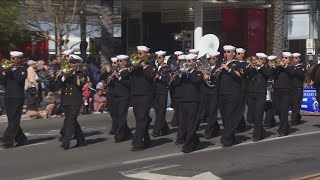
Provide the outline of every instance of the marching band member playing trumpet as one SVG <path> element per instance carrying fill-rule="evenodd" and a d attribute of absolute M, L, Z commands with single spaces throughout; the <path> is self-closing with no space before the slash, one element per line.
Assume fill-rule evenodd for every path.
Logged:
<path fill-rule="evenodd" d="M 129 59 L 130 58 L 126 55 L 118 55 L 117 57 L 117 61 L 119 68 L 119 72 L 114 72 L 113 75 L 114 90 L 113 94 L 114 98 L 114 108 L 113 106 L 114 112 L 114 122 L 117 124 L 113 127 L 117 128 L 115 130 L 114 142 L 117 143 L 127 140 L 131 137 L 132 133 L 127 124 L 127 118 L 129 105 L 130 89 L 130 73 L 127 67 Z"/>
<path fill-rule="evenodd" d="M 218 108 L 218 88 L 217 86 L 211 87 L 207 86 L 206 82 L 201 84 L 205 86 L 204 87 L 205 91 L 204 91 L 206 102 L 207 102 L 205 107 L 208 114 L 208 119 L 206 128 L 204 134 L 206 139 L 210 139 L 219 135 L 220 133 L 220 128 L 219 124 L 217 120 Z M 212 70 L 210 74 L 204 74 L 204 80 L 209 81 L 215 81 L 214 72 L 219 68 L 220 68 L 221 63 L 218 59 L 220 53 L 216 51 L 209 51 L 208 54 L 210 61 L 210 67 Z M 218 82 L 213 82 L 216 83 Z"/>
<path fill-rule="evenodd" d="M 299 53 L 294 53 L 292 54 L 293 58 L 293 67 L 294 71 L 292 83 L 293 87 L 292 88 L 292 100 L 291 104 L 292 110 L 291 119 L 291 123 L 290 121 L 291 126 L 295 126 L 296 125 L 301 124 L 301 116 L 299 112 L 300 112 L 302 102 L 303 94 L 303 85 L 306 72 L 306 68 L 304 64 L 302 63 L 301 62 L 301 54 Z"/>
<path fill-rule="evenodd" d="M 4 96 L 5 100 L 5 106 L 8 119 L 8 126 L 6 130 L 3 135 L 2 142 L 3 142 L 2 147 L 5 148 L 11 148 L 15 146 L 21 146 L 25 144 L 27 140 L 27 138 L 23 132 L 20 125 L 21 118 L 24 102 L 24 86 L 25 80 L 27 76 L 27 72 L 25 68 L 20 65 L 17 65 L 12 67 L 6 71 L 2 73 L 0 81 L 5 87 L 5 92 Z M 22 57 L 24 53 L 17 51 L 10 51 L 11 61 L 19 61 Z"/>
<path fill-rule="evenodd" d="M 177 138 L 176 142 L 183 143 L 182 152 L 187 153 L 191 152 L 197 149 L 200 142 L 199 138 L 196 133 L 198 125 L 197 116 L 199 104 L 200 85 L 203 80 L 203 74 L 195 69 L 196 67 L 196 61 L 197 55 L 193 54 L 189 54 L 184 58 L 187 60 L 188 68 L 177 76 L 174 80 L 173 83 L 175 86 L 180 85 L 181 89 L 178 100 L 179 102 L 178 107 L 179 105 L 179 120 L 180 118 L 179 124 Z"/>
<path fill-rule="evenodd" d="M 274 94 L 273 90 L 274 82 L 274 74 L 271 74 L 268 79 L 267 86 L 267 91 L 266 102 L 265 111 L 266 113 L 264 121 L 264 125 L 265 129 L 269 129 L 275 126 L 275 123 L 276 121 L 274 117 L 275 115 L 275 110 L 276 110 Z M 264 64 L 270 68 L 273 68 L 276 60 L 277 56 L 272 55 L 267 57 L 267 62 L 268 63 Z"/>
<path fill-rule="evenodd" d="M 155 111 L 156 117 L 154 124 L 153 132 L 151 135 L 154 137 L 162 136 L 167 134 L 169 129 L 169 127 L 166 121 L 166 112 L 168 92 L 169 75 L 170 67 L 164 63 L 166 52 L 161 50 L 154 53 L 157 54 L 157 73 L 155 77 L 155 94 L 153 106 Z"/>
<path fill-rule="evenodd" d="M 293 55 L 289 52 L 283 52 L 282 54 L 283 56 L 281 60 L 279 65 L 275 67 L 275 71 L 274 78 L 275 78 L 274 87 L 276 110 L 276 111 L 279 116 L 280 122 L 280 126 L 278 130 L 278 135 L 279 137 L 288 135 L 289 133 L 288 113 L 290 105 L 290 92 L 292 88 L 292 78 L 294 73 L 293 68 L 293 67 L 289 65 L 290 63 L 290 59 Z"/>
<path fill-rule="evenodd" d="M 242 48 L 236 48 L 236 59 L 239 61 L 240 65 L 244 72 L 244 77 L 242 78 L 241 87 L 241 94 L 242 98 L 241 107 L 242 114 L 243 114 L 238 126 L 236 129 L 237 132 L 244 132 L 246 129 L 246 122 L 244 117 L 244 113 L 247 100 L 246 95 L 247 97 L 248 78 L 247 80 L 246 69 L 247 63 L 244 59 L 245 54 L 246 50 Z"/>
<path fill-rule="evenodd" d="M 234 59 L 235 53 L 235 47 L 230 45 L 225 45 L 223 48 L 225 52 L 225 61 L 221 65 L 221 66 L 215 73 L 218 77 L 218 81 L 219 107 L 221 114 L 224 127 L 224 131 L 221 137 L 220 141 L 223 147 L 227 147 L 232 146 L 235 142 L 235 129 L 238 125 L 239 122 L 242 117 L 240 104 L 241 102 L 241 93 L 239 90 L 241 87 L 241 81 L 244 75 L 243 71 L 239 62 Z"/>
<path fill-rule="evenodd" d="M 136 129 L 134 137 L 132 142 L 133 148 L 132 146 L 131 151 L 138 151 L 143 150 L 150 145 L 150 137 L 148 131 L 149 126 L 151 121 L 149 114 L 152 103 L 153 97 L 154 86 L 153 85 L 154 79 L 156 75 L 156 70 L 154 66 L 150 63 L 142 60 L 140 66 L 132 70 L 131 75 L 131 97 L 133 107 L 133 111 L 136 121 Z M 140 58 L 144 58 L 148 53 L 150 49 L 145 46 L 137 46 L 138 52 Z"/>
<path fill-rule="evenodd" d="M 266 102 L 267 86 L 267 82 L 269 77 L 271 76 L 272 72 L 270 68 L 264 65 L 266 61 L 267 56 L 263 53 L 255 53 L 258 58 L 255 63 L 255 67 L 252 66 L 247 69 L 248 79 L 249 79 L 248 92 L 248 116 L 253 122 L 254 127 L 253 134 L 253 141 L 258 141 L 264 138 L 263 137 L 264 130 L 262 125 L 263 123 L 264 110 Z"/>
<path fill-rule="evenodd" d="M 114 73 L 118 73 L 115 71 L 119 68 L 118 67 L 117 57 L 112 57 L 111 59 L 112 65 L 112 69 L 108 72 L 107 73 L 106 86 L 107 84 L 107 107 L 109 112 L 112 119 L 112 124 L 111 129 L 109 132 L 110 135 L 114 135 L 117 128 L 116 125 L 117 125 L 116 118 L 114 118 L 115 113 L 117 113 L 114 107 L 114 96 L 113 96 L 115 85 L 115 81 L 113 81 L 114 77 Z"/>
<path fill-rule="evenodd" d="M 82 58 L 76 55 L 72 55 L 69 62 L 72 66 L 73 64 L 72 71 L 68 72 L 69 74 L 60 73 L 57 77 L 57 83 L 60 88 L 61 86 L 61 104 L 62 108 L 65 113 L 64 125 L 61 131 L 63 135 L 62 138 L 62 143 L 61 147 L 66 150 L 70 148 L 70 141 L 73 135 L 77 139 L 77 143 L 75 147 L 85 146 L 85 139 L 82 131 L 77 119 L 80 109 L 83 103 L 82 92 L 82 88 L 85 83 L 87 78 L 86 74 L 80 71 L 76 67 L 82 62 Z"/>
<path fill-rule="evenodd" d="M 175 91 L 175 87 L 171 86 L 170 85 L 169 83 L 170 93 L 170 94 L 172 102 L 172 107 L 174 108 L 174 112 L 171 122 L 171 126 L 173 127 L 178 125 L 177 115 L 177 111 L 175 106 L 176 102 L 174 98 Z M 183 58 L 184 56 L 182 51 L 175 51 L 174 54 L 176 57 L 176 62 L 172 63 L 170 63 L 170 66 L 177 66 L 181 60 L 182 56 Z"/>

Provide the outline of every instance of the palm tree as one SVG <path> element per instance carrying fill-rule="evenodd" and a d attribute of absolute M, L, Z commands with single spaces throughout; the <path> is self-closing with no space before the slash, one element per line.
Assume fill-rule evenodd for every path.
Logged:
<path fill-rule="evenodd" d="M 284 20 L 284 1 L 282 0 L 273 0 L 273 17 L 273 49 L 272 53 L 278 57 L 282 55 L 283 44 L 283 40 Z"/>

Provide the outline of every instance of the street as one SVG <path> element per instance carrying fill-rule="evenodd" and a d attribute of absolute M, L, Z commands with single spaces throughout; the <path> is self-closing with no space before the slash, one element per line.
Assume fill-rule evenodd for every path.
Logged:
<path fill-rule="evenodd" d="M 222 148 L 219 142 L 220 137 L 209 140 L 204 139 L 202 135 L 205 124 L 200 127 L 202 131 L 198 132 L 202 140 L 201 150 L 188 154 L 182 154 L 181 148 L 174 144 L 177 129 L 173 127 L 170 134 L 162 137 L 152 138 L 151 147 L 144 151 L 136 152 L 130 152 L 131 141 L 114 144 L 112 136 L 107 134 L 112 123 L 109 114 L 87 115 L 78 117 L 85 133 L 88 146 L 76 148 L 66 151 L 61 149 L 57 140 L 62 123 L 63 118 L 26 120 L 22 121 L 22 128 L 29 138 L 28 145 L 11 149 L 0 149 L 0 175 L 1 179 L 83 179 L 103 179 L 114 180 L 137 179 L 178 180 L 197 179 L 201 180 L 212 179 L 257 179 L 261 180 L 274 179 L 293 179 L 319 173 L 320 165 L 319 149 L 320 125 L 318 116 L 304 116 L 302 119 L 304 123 L 292 128 L 292 132 L 289 136 L 277 138 L 277 127 L 268 130 L 268 137 L 260 142 L 251 142 L 252 128 L 246 132 L 237 135 L 237 139 L 241 143 L 230 148 Z M 134 119 L 132 110 L 129 110 L 129 127 L 134 129 Z M 0 133 L 2 134 L 7 125 L 6 121 L 1 123 Z M 171 120 L 173 111 L 167 111 L 167 120 Z M 154 112 L 151 110 L 151 116 L 154 121 Z"/>

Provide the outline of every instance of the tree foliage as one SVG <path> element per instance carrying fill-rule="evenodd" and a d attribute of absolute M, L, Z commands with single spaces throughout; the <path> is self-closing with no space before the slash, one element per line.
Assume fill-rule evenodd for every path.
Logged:
<path fill-rule="evenodd" d="M 18 44 L 26 40 L 29 36 L 29 32 L 17 23 L 17 20 L 20 14 L 19 8 L 17 7 L 16 6 L 16 2 L 11 0 L 12 1 L 9 1 L 1 2 L 0 9 L 0 48 L 6 51 L 9 51 L 15 49 Z"/>

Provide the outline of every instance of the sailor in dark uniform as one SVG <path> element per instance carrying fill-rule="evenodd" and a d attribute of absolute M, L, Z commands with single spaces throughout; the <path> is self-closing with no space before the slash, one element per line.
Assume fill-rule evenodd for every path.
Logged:
<path fill-rule="evenodd" d="M 264 125 L 265 129 L 269 129 L 275 126 L 276 121 L 275 118 L 275 114 L 276 108 L 275 104 L 274 91 L 274 87 L 273 89 L 274 83 L 274 74 L 271 74 L 268 79 L 267 88 L 266 104 L 265 108 L 265 112 L 266 114 L 264 120 Z M 277 56 L 272 55 L 267 57 L 268 60 L 266 64 L 264 65 L 270 68 L 272 68 L 275 60 L 276 60 Z"/>
<path fill-rule="evenodd" d="M 274 76 L 275 80 L 274 87 L 276 111 L 278 116 L 279 116 L 280 121 L 280 125 L 278 131 L 278 135 L 279 137 L 288 135 L 290 130 L 289 124 L 288 121 L 288 113 L 290 105 L 290 97 L 291 99 L 290 93 L 292 89 L 292 78 L 294 74 L 294 70 L 292 66 L 289 65 L 292 54 L 289 52 L 282 52 L 283 56 L 281 60 L 279 65 L 275 67 Z"/>
<path fill-rule="evenodd" d="M 166 121 L 166 112 L 168 92 L 168 87 L 169 77 L 171 69 L 169 66 L 164 63 L 165 59 L 166 52 L 164 51 L 158 51 L 154 54 L 157 54 L 157 73 L 155 77 L 155 93 L 154 102 L 153 104 L 156 116 L 152 136 L 155 137 L 162 136 L 167 134 L 169 129 L 168 125 Z"/>
<path fill-rule="evenodd" d="M 300 112 L 302 102 L 303 94 L 303 88 L 304 80 L 306 72 L 306 66 L 302 63 L 301 62 L 301 54 L 299 53 L 295 53 L 291 54 L 293 55 L 294 72 L 292 82 L 292 99 L 291 106 L 292 110 L 291 119 L 291 123 L 290 121 L 291 126 L 293 126 L 301 124 L 301 116 L 299 112 Z"/>
<path fill-rule="evenodd" d="M 83 102 L 82 92 L 82 88 L 87 78 L 86 74 L 78 70 L 77 66 L 82 62 L 82 58 L 76 55 L 71 55 L 70 54 L 71 58 L 69 62 L 73 67 L 72 68 L 74 71 L 68 74 L 64 74 L 57 79 L 57 82 L 61 88 L 61 105 L 63 110 L 65 114 L 63 129 L 63 134 L 62 143 L 61 147 L 66 150 L 70 148 L 70 141 L 73 135 L 77 141 L 76 147 L 85 146 L 85 139 L 82 131 L 77 119 L 81 106 Z"/>
<path fill-rule="evenodd" d="M 130 89 L 130 73 L 127 67 L 129 59 L 130 58 L 126 55 L 118 55 L 117 58 L 119 68 L 119 72 L 114 72 L 113 76 L 114 90 L 113 94 L 114 98 L 114 104 L 113 102 L 114 108 L 114 117 L 116 125 L 113 126 L 116 127 L 115 131 L 114 142 L 117 143 L 127 140 L 131 137 L 132 133 L 127 124 L 127 118 L 129 105 Z"/>
<path fill-rule="evenodd" d="M 173 83 L 176 85 L 178 84 L 182 87 L 181 96 L 179 100 L 179 115 L 182 120 L 179 124 L 177 139 L 183 139 L 184 143 L 182 148 L 182 152 L 187 153 L 191 152 L 197 149 L 200 142 L 199 138 L 196 133 L 198 125 L 197 117 L 200 97 L 200 85 L 203 80 L 203 74 L 199 71 L 196 70 L 196 61 L 197 55 L 193 54 L 190 54 L 185 57 L 187 61 L 188 68 L 175 78 Z"/>
<path fill-rule="evenodd" d="M 256 53 L 256 55 L 258 59 L 254 62 L 253 63 L 248 65 L 247 72 L 249 82 L 248 89 L 248 117 L 250 117 L 253 122 L 254 127 L 253 134 L 253 141 L 258 141 L 262 139 L 263 139 L 264 134 L 263 123 L 264 112 L 266 101 L 267 86 L 267 82 L 269 77 L 272 73 L 271 69 L 267 66 L 264 65 L 266 61 L 267 56 L 263 53 Z"/>
<path fill-rule="evenodd" d="M 110 130 L 109 133 L 111 135 L 115 134 L 116 128 L 117 130 L 116 124 L 117 126 L 116 118 L 114 118 L 114 115 L 116 112 L 114 108 L 114 95 L 113 97 L 114 91 L 115 81 L 113 81 L 113 73 L 117 73 L 116 72 L 118 69 L 118 64 L 117 60 L 119 60 L 115 57 L 113 57 L 111 58 L 112 64 L 112 69 L 109 73 L 108 71 L 107 84 L 106 83 L 107 87 L 107 107 L 109 112 L 112 119 L 112 125 Z"/>
<path fill-rule="evenodd" d="M 148 147 L 149 147 L 150 143 L 150 137 L 148 131 L 150 125 L 151 119 L 149 116 L 150 110 L 152 104 L 154 89 L 153 82 L 154 84 L 154 79 L 156 75 L 156 69 L 154 65 L 149 62 L 142 60 L 141 64 L 137 67 L 133 68 L 131 72 L 131 97 L 133 108 L 133 112 L 135 117 L 136 123 L 136 129 L 134 137 L 132 142 L 133 148 L 132 146 L 131 151 L 138 151 L 143 150 Z M 145 57 L 148 53 L 149 49 L 145 46 L 139 46 L 137 47 L 140 57 Z"/>
<path fill-rule="evenodd" d="M 21 117 L 24 103 L 24 88 L 25 80 L 27 76 L 27 72 L 25 68 L 20 65 L 22 64 L 16 63 L 18 64 L 4 72 L 1 76 L 1 84 L 4 84 L 5 88 L 5 92 L 4 96 L 5 100 L 5 106 L 8 119 L 8 126 L 3 136 L 2 140 L 3 144 L 3 148 L 10 148 L 15 146 L 21 146 L 25 144 L 27 140 L 27 138 L 23 132 L 20 126 Z M 10 52 L 11 58 L 11 62 L 16 60 L 16 62 L 20 61 L 24 53 L 17 51 Z"/>
<path fill-rule="evenodd" d="M 247 103 L 247 92 L 248 80 L 246 74 L 246 69 L 247 63 L 244 58 L 245 53 L 246 51 L 242 48 L 236 48 L 236 59 L 239 61 L 240 65 L 244 72 L 244 77 L 242 78 L 241 87 L 241 93 L 242 99 L 241 106 L 241 110 L 243 113 L 244 114 L 245 110 L 245 107 Z M 245 119 L 243 115 L 240 121 L 237 128 L 236 129 L 237 132 L 243 132 L 245 131 L 247 126 L 246 123 Z"/>
<path fill-rule="evenodd" d="M 173 106 L 172 106 L 174 109 L 174 113 L 172 118 L 171 125 L 173 127 L 178 125 L 177 114 L 178 114 L 177 110 L 178 110 L 177 106 L 175 106 L 177 102 L 176 102 L 174 97 L 175 95 L 175 91 L 176 91 L 174 86 L 171 86 L 169 83 L 170 93 L 170 94 Z M 184 57 L 183 52 L 181 51 L 175 51 L 174 53 L 176 56 L 177 61 L 174 63 L 169 64 L 172 66 L 178 66 L 180 62 L 182 57 Z"/>
<path fill-rule="evenodd" d="M 241 95 L 241 91 L 239 91 L 244 74 L 239 61 L 234 59 L 235 51 L 235 47 L 230 45 L 225 45 L 224 48 L 226 60 L 221 64 L 221 67 L 215 72 L 218 76 L 218 85 L 219 107 L 221 114 L 224 127 L 224 130 L 220 141 L 223 147 L 232 146 L 235 142 L 235 128 L 237 127 L 240 120 L 242 116 L 241 105 L 242 98 Z"/>
<path fill-rule="evenodd" d="M 222 61 L 218 61 L 218 56 L 219 58 L 220 53 L 216 51 L 209 51 L 208 54 L 210 60 L 211 72 L 210 74 L 204 74 L 204 83 L 202 83 L 205 89 L 204 93 L 205 93 L 206 104 L 205 109 L 206 107 L 206 112 L 208 112 L 208 119 L 206 128 L 204 134 L 206 139 L 210 139 L 219 135 L 220 133 L 220 126 L 217 120 L 218 108 L 218 92 L 217 83 L 215 78 L 215 74 L 214 74 L 217 69 L 220 68 L 221 62 Z M 212 84 L 213 86 L 208 86 L 207 81 L 210 85 Z"/>

